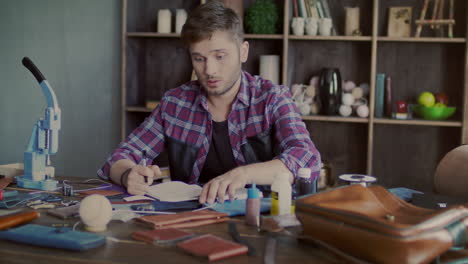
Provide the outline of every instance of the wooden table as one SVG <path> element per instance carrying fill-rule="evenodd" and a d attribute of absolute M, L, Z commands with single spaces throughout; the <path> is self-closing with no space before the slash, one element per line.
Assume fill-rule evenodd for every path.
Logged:
<path fill-rule="evenodd" d="M 108 237 L 119 239 L 118 242 L 108 240 L 104 246 L 82 252 L 77 252 L 59 249 L 41 247 L 0 240 L 0 263 L 81 263 L 136 263 L 140 264 L 149 263 L 208 263 L 207 259 L 190 255 L 173 246 L 168 247 L 154 245 L 132 240 L 130 234 L 134 231 L 147 229 L 131 220 L 126 223 L 114 220 L 109 223 L 107 232 L 100 233 Z M 275 263 L 341 263 L 330 254 L 309 243 L 302 242 L 293 237 L 277 236 Z M 241 236 L 255 247 L 258 256 L 238 256 L 215 262 L 216 263 L 264 263 L 263 256 L 268 234 L 255 228 L 245 225 L 242 217 L 230 218 L 237 224 L 237 228 Z M 183 230 L 199 234 L 205 234 L 209 233 L 227 239 L 232 240 L 228 232 L 228 222 Z M 64 220 L 48 215 L 45 209 L 40 209 L 41 217 L 30 223 L 49 226 L 68 223 L 72 227 L 79 219 Z M 83 225 L 79 224 L 75 229 L 83 232 Z M 7 209 L 0 209 L 1 212 Z"/>

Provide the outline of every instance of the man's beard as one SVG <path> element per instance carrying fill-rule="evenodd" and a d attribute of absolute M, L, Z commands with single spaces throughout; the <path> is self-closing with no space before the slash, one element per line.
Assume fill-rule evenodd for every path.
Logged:
<path fill-rule="evenodd" d="M 240 69 L 236 75 L 238 77 L 236 78 L 222 90 L 218 91 L 215 90 L 215 91 L 208 89 L 205 86 L 204 89 L 206 91 L 207 95 L 212 96 L 220 96 L 225 94 L 229 92 L 233 88 L 240 76 Z M 209 80 L 209 79 L 210 78 L 206 79 Z"/>

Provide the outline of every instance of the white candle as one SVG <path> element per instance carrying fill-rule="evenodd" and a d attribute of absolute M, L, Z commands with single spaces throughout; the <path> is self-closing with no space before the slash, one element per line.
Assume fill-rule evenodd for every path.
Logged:
<path fill-rule="evenodd" d="M 162 9 L 158 11 L 157 28 L 157 32 L 160 33 L 170 33 L 171 31 L 171 13 L 169 9 Z"/>
<path fill-rule="evenodd" d="M 279 68 L 280 56 L 276 55 L 264 55 L 260 56 L 260 76 L 265 79 L 270 80 L 275 84 L 279 84 Z"/>
<path fill-rule="evenodd" d="M 354 31 L 359 30 L 360 11 L 359 7 L 345 7 L 345 35 L 350 36 L 352 36 Z"/>

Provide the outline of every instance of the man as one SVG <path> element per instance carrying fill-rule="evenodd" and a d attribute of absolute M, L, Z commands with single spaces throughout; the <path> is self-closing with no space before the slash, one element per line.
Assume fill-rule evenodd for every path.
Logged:
<path fill-rule="evenodd" d="M 293 102 L 287 87 L 276 85 L 269 81 L 242 71 L 240 66 L 248 59 L 249 43 L 243 40 L 243 32 L 241 20 L 232 9 L 226 8 L 218 1 L 209 1 L 191 12 L 182 30 L 182 39 L 188 46 L 193 67 L 198 79 L 166 92 L 159 105 L 144 122 L 129 135 L 110 156 L 105 164 L 98 172 L 99 176 L 125 186 L 130 194 L 144 194 L 153 179 L 162 173 L 157 165 L 147 166 L 140 165 L 145 158 L 151 161 L 166 149 L 169 156 L 171 179 L 194 183 L 204 184 L 199 203 L 213 203 L 217 197 L 221 203 L 228 194 L 232 200 L 236 190 L 248 184 L 271 185 L 276 175 L 280 173 L 288 174 L 292 183 L 299 168 L 304 167 L 312 168 L 312 177 L 318 177 L 320 169 L 320 156 L 310 138 L 307 130 Z"/>

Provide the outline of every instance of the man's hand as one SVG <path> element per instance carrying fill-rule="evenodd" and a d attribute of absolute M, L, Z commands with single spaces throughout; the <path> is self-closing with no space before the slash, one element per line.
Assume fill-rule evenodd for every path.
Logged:
<path fill-rule="evenodd" d="M 153 182 L 153 179 L 158 177 L 162 174 L 158 166 L 154 165 L 146 167 L 139 165 L 135 165 L 137 166 L 132 167 L 127 177 L 123 181 L 128 193 L 134 195 L 144 195 L 147 191 L 149 187 Z"/>
<path fill-rule="evenodd" d="M 213 179 L 204 185 L 198 201 L 202 204 L 207 203 L 211 204 L 215 201 L 216 197 L 220 203 L 224 202 L 226 194 L 229 195 L 231 202 L 235 197 L 235 193 L 237 189 L 242 188 L 249 183 L 248 176 L 244 173 L 242 173 L 242 167 L 239 167 L 228 172 Z"/>

